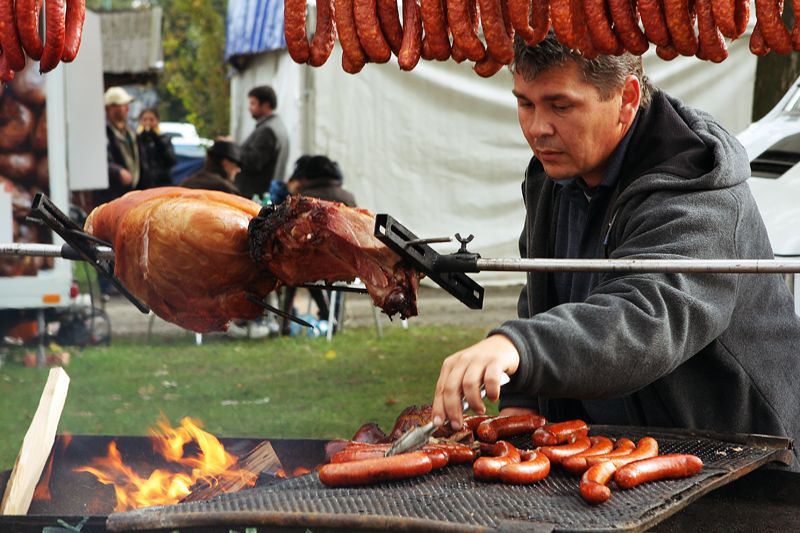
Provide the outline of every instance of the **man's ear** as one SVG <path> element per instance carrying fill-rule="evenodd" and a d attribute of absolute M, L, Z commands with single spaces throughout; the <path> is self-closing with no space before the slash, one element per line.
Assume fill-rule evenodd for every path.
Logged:
<path fill-rule="evenodd" d="M 637 76 L 629 75 L 625 80 L 623 87 L 622 94 L 620 114 L 620 122 L 627 125 L 631 123 L 635 117 L 641 101 L 641 83 Z"/>

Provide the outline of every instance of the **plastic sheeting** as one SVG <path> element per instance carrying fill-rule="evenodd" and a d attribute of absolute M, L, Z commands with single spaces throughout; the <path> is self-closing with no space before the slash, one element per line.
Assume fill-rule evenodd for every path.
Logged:
<path fill-rule="evenodd" d="M 279 111 L 293 134 L 292 162 L 300 152 L 324 154 L 339 162 L 345 175 L 345 187 L 354 193 L 359 205 L 375 212 L 388 212 L 420 237 L 432 237 L 475 234 L 469 248 L 485 257 L 518 257 L 517 240 L 525 218 L 520 187 L 531 152 L 519 129 L 510 73 L 506 69 L 489 79 L 479 78 L 467 64 L 422 61 L 412 72 L 401 72 L 395 63 L 368 64 L 359 75 L 350 75 L 342 72 L 339 46 L 325 65 L 316 69 L 293 64 L 286 53 L 266 54 L 232 81 L 233 134 L 241 141 L 252 128 L 253 122 L 246 114 L 246 92 L 255 82 L 272 84 L 279 95 Z M 664 63 L 651 51 L 645 57 L 645 72 L 656 85 L 692 105 L 710 112 L 733 133 L 749 125 L 756 58 L 749 53 L 746 36 L 731 44 L 731 57 L 717 65 L 687 57 Z M 522 283 L 525 275 L 514 273 L 481 273 L 475 277 L 482 285 Z M 442 252 L 456 251 L 456 244 L 434 245 Z"/>

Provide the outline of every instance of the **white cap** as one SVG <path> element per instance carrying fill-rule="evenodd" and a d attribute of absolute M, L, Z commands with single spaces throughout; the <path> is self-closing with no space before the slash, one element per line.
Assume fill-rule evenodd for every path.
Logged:
<path fill-rule="evenodd" d="M 127 104 L 136 99 L 128 93 L 123 87 L 115 86 L 107 89 L 104 95 L 104 101 L 106 106 L 113 105 L 123 105 Z"/>

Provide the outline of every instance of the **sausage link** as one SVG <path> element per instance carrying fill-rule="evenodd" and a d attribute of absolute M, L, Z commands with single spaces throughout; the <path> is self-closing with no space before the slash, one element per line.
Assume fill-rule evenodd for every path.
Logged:
<path fill-rule="evenodd" d="M 770 48 L 764 40 L 759 23 L 757 21 L 756 24 L 751 35 L 749 43 L 749 48 L 752 53 L 759 56 L 764 56 L 770 52 Z"/>
<path fill-rule="evenodd" d="M 590 437 L 591 447 L 577 455 L 582 456 L 583 457 L 608 454 L 614 450 L 614 442 L 607 437 L 601 436 L 594 436 Z"/>
<path fill-rule="evenodd" d="M 669 45 L 665 46 L 658 45 L 656 48 L 656 53 L 661 59 L 669 61 L 675 59 L 679 54 L 676 48 L 670 43 Z"/>
<path fill-rule="evenodd" d="M 487 420 L 494 418 L 488 415 L 471 415 L 473 416 L 468 416 L 463 419 L 463 426 L 468 429 L 474 433 L 479 425 L 483 422 Z"/>
<path fill-rule="evenodd" d="M 460 47 L 454 42 L 451 48 L 451 56 L 453 60 L 457 63 L 461 63 L 467 59 L 466 55 Z"/>
<path fill-rule="evenodd" d="M 630 489 L 642 483 L 660 480 L 685 478 L 697 474 L 702 469 L 703 463 L 701 459 L 693 455 L 685 454 L 670 454 L 636 461 L 620 467 L 614 475 L 615 482 L 621 489 Z"/>
<path fill-rule="evenodd" d="M 496 60 L 492 55 L 486 53 L 483 59 L 475 63 L 473 70 L 482 77 L 487 78 L 492 76 L 501 70 L 503 66 L 501 62 Z"/>
<path fill-rule="evenodd" d="M 485 50 L 483 44 L 478 37 L 476 27 L 477 17 L 475 4 L 476 0 L 447 0 L 447 14 L 448 22 L 453 38 L 453 47 L 457 47 L 465 54 L 466 58 L 472 61 L 480 61 L 485 56 Z"/>
<path fill-rule="evenodd" d="M 539 481 L 548 476 L 551 468 L 549 459 L 543 454 L 535 452 L 528 455 L 525 459 L 518 463 L 507 464 L 500 469 L 499 476 L 500 481 L 506 484 L 531 484 Z"/>
<path fill-rule="evenodd" d="M 397 0 L 377 0 L 377 12 L 381 30 L 391 50 L 396 56 L 399 54 L 402 43 L 403 35 L 403 31 L 398 12 L 398 4 Z"/>
<path fill-rule="evenodd" d="M 533 434 L 533 443 L 538 446 L 563 444 L 568 442 L 576 432 L 580 436 L 586 436 L 588 433 L 588 427 L 584 421 L 580 420 L 571 420 L 562 422 L 545 425 L 536 429 Z"/>
<path fill-rule="evenodd" d="M 783 55 L 789 54 L 792 50 L 792 39 L 781 18 L 783 4 L 783 0 L 755 0 L 757 21 L 761 29 L 761 33 L 767 45 L 776 53 Z"/>
<path fill-rule="evenodd" d="M 579 0 L 550 0 L 550 11 L 552 27 L 557 39 L 564 45 L 571 49 L 579 49 L 583 35 L 586 31 L 585 27 L 581 26 L 577 17 L 579 6 Z"/>
<path fill-rule="evenodd" d="M 559 464 L 567 458 L 578 454 L 588 450 L 591 446 L 591 442 L 588 437 L 582 436 L 584 437 L 576 437 L 573 442 L 566 444 L 550 446 L 543 446 L 538 449 L 543 454 L 547 456 L 551 463 Z"/>
<path fill-rule="evenodd" d="M 617 467 L 613 462 L 607 461 L 595 465 L 586 471 L 583 475 L 580 482 L 580 493 L 583 499 L 589 503 L 594 505 L 602 503 L 608 500 L 611 494 L 610 490 L 607 486 Z"/>
<path fill-rule="evenodd" d="M 750 0 L 736 0 L 735 9 L 735 14 L 736 34 L 737 38 L 745 33 L 747 28 L 750 16 Z"/>
<path fill-rule="evenodd" d="M 598 456 L 591 456 L 585 458 L 588 466 L 591 467 L 601 462 L 610 461 L 619 467 L 632 462 L 652 457 L 658 456 L 658 444 L 656 440 L 651 437 L 643 437 L 638 443 L 635 449 L 630 453 L 623 455 L 617 455 L 609 454 Z"/>
<path fill-rule="evenodd" d="M 446 5 L 444 0 L 421 0 L 421 9 L 422 25 L 424 30 L 426 42 L 429 42 L 430 54 L 435 60 L 445 61 L 451 56 L 451 47 L 448 32 L 446 13 Z"/>
<path fill-rule="evenodd" d="M 499 471 L 508 464 L 517 463 L 521 460 L 519 451 L 511 444 L 505 441 L 499 441 L 492 446 L 490 452 L 490 456 L 483 456 L 477 459 L 473 464 L 473 472 L 475 479 L 483 481 L 499 481 Z"/>
<path fill-rule="evenodd" d="M 284 5 L 284 34 L 287 46 L 287 50 L 294 61 L 301 64 L 307 62 L 309 57 L 310 49 L 306 33 L 306 0 L 285 0 Z"/>
<path fill-rule="evenodd" d="M 329 57 L 333 49 L 336 35 L 336 30 L 334 24 L 334 0 L 317 0 L 317 15 L 315 33 L 310 45 L 308 64 L 315 67 L 319 67 L 325 63 Z"/>
<path fill-rule="evenodd" d="M 532 414 L 526 415 L 522 415 L 502 416 L 489 419 L 484 421 L 478 425 L 475 431 L 476 436 L 480 441 L 492 443 L 501 439 L 536 431 L 546 424 L 546 419 L 540 415 Z"/>
<path fill-rule="evenodd" d="M 354 0 L 354 4 L 353 10 L 358 38 L 367 56 L 371 62 L 378 63 L 385 63 L 391 58 L 391 50 L 381 30 L 377 13 L 377 5 L 376 0 Z"/>
<path fill-rule="evenodd" d="M 424 451 L 387 457 L 376 458 L 353 462 L 329 464 L 323 465 L 319 471 L 320 481 L 327 486 L 336 487 L 364 485 L 419 476 L 431 471 L 433 465 L 430 457 Z"/>
<path fill-rule="evenodd" d="M 366 56 L 359 40 L 354 19 L 353 0 L 334 0 L 334 19 L 337 32 L 343 51 L 343 58 L 342 65 L 344 70 L 349 73 L 356 73 L 360 71 L 366 62 Z"/>
<path fill-rule="evenodd" d="M 338 452 L 331 457 L 330 463 L 343 463 L 383 457 L 388 449 L 388 446 L 384 448 L 378 447 L 365 447 L 349 448 Z"/>
<path fill-rule="evenodd" d="M 51 70 L 57 66 L 63 54 L 65 43 L 65 27 L 66 7 L 65 0 L 48 0 L 45 4 L 45 11 L 46 15 L 45 24 L 45 40 L 41 59 L 39 64 L 40 72 L 45 73 Z"/>
<path fill-rule="evenodd" d="M 593 42 L 598 51 L 605 54 L 613 54 L 620 48 L 621 42 L 612 29 L 612 24 L 609 13 L 607 0 L 584 0 L 583 5 L 587 28 Z"/>
<path fill-rule="evenodd" d="M 73 61 L 77 55 L 80 45 L 82 37 L 82 32 L 85 19 L 85 0 L 67 0 L 65 27 L 65 43 L 61 58 L 62 61 L 68 63 Z"/>
<path fill-rule="evenodd" d="M 696 0 L 696 6 L 698 27 L 699 45 L 697 55 L 703 59 L 717 63 L 721 62 L 728 57 L 728 52 L 723 37 L 715 23 L 712 11 L 712 0 Z"/>
<path fill-rule="evenodd" d="M 460 444 L 440 443 L 433 443 L 435 444 L 430 444 L 426 447 L 444 450 L 448 455 L 450 464 L 456 464 L 471 463 L 476 457 L 476 452 L 468 446 Z"/>
<path fill-rule="evenodd" d="M 587 470 L 590 466 L 587 461 L 591 457 L 597 457 L 594 455 L 589 455 L 583 453 L 564 459 L 561 465 L 563 468 L 577 475 L 581 474 Z M 628 455 L 635 450 L 637 444 L 626 438 L 621 438 L 616 442 L 614 450 L 601 456 L 607 459 Z"/>
<path fill-rule="evenodd" d="M 31 58 L 38 61 L 41 57 L 43 46 L 39 31 L 40 15 L 43 0 L 16 0 L 15 5 L 15 10 L 18 32 L 22 47 L 27 55 Z"/>
<path fill-rule="evenodd" d="M 737 27 L 735 18 L 736 14 L 736 0 L 712 0 L 712 11 L 714 20 L 721 33 L 726 37 L 733 39 L 737 38 Z"/>
<path fill-rule="evenodd" d="M 658 46 L 668 46 L 672 43 L 660 0 L 638 0 L 637 4 L 645 34 L 648 40 Z"/>
<path fill-rule="evenodd" d="M 25 65 L 25 58 L 19 36 L 15 17 L 13 0 L 0 0 L 0 43 L 7 66 L 12 70 L 17 71 L 24 69 Z"/>
<path fill-rule="evenodd" d="M 583 6 L 583 0 L 576 0 L 575 4 L 577 8 L 575 15 L 577 22 L 582 29 L 582 33 L 580 38 L 579 49 L 583 57 L 590 60 L 596 58 L 599 54 L 598 50 L 594 44 L 590 32 L 588 31 L 585 13 Z"/>
<path fill-rule="evenodd" d="M 444 467 L 448 465 L 449 461 L 449 455 L 444 449 L 440 448 L 435 448 L 425 446 L 421 451 L 427 454 L 430 459 L 432 463 L 432 469 L 439 469 Z"/>
<path fill-rule="evenodd" d="M 689 0 L 664 0 L 663 6 L 666 20 L 673 45 L 681 55 L 690 56 L 695 55 L 699 45 L 697 37 L 694 30 L 694 21 L 689 4 Z"/>
<path fill-rule="evenodd" d="M 422 22 L 420 16 L 420 8 L 418 0 L 403 0 L 403 35 L 401 47 L 398 56 L 398 63 L 400 68 L 405 71 L 409 71 L 413 69 L 419 61 L 422 47 Z"/>
<path fill-rule="evenodd" d="M 614 30 L 626 49 L 631 53 L 636 55 L 640 55 L 647 51 L 649 45 L 647 39 L 638 24 L 639 20 L 637 11 L 632 0 L 609 0 L 609 6 L 612 19 L 614 23 Z"/>

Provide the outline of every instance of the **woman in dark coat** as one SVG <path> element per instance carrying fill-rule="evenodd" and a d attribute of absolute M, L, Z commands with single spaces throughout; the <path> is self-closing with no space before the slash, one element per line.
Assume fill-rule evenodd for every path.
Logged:
<path fill-rule="evenodd" d="M 140 112 L 137 140 L 139 148 L 141 173 L 137 188 L 142 189 L 172 185 L 170 172 L 177 160 L 170 140 L 168 136 L 160 134 L 159 127 L 159 116 L 156 109 L 150 108 Z"/>

